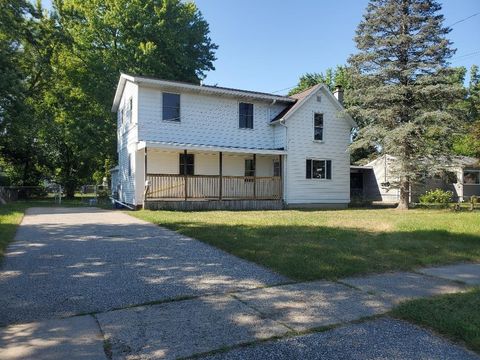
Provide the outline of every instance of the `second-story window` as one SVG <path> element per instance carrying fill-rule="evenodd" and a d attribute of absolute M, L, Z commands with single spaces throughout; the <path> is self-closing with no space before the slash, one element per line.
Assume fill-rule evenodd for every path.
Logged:
<path fill-rule="evenodd" d="M 126 114 L 126 121 L 131 122 L 132 118 L 133 101 L 131 97 L 130 97 L 127 103 Z"/>
<path fill-rule="evenodd" d="M 119 108 L 118 113 L 119 124 L 122 125 L 123 123 L 123 108 Z"/>
<path fill-rule="evenodd" d="M 169 121 L 180 121 L 180 95 L 171 93 L 163 93 L 162 100 L 162 105 L 163 109 L 162 111 L 163 115 L 161 119 Z"/>
<path fill-rule="evenodd" d="M 253 104 L 247 103 L 239 103 L 239 128 L 253 129 Z"/>
<path fill-rule="evenodd" d="M 322 141 L 323 139 L 323 129 L 324 125 L 323 114 L 317 113 L 315 113 L 314 116 L 314 140 Z"/>

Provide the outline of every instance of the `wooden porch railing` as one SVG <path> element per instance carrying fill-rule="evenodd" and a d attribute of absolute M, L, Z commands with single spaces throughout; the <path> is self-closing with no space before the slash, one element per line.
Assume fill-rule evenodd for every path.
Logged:
<path fill-rule="evenodd" d="M 147 199 L 250 199 L 259 199 L 266 200 L 281 199 L 281 189 L 282 185 L 280 176 L 270 177 L 221 176 L 215 175 L 193 175 L 189 176 L 165 174 L 147 174 L 147 179 L 150 185 L 147 194 L 146 192 Z M 220 193 L 220 182 L 221 181 L 222 190 Z"/>

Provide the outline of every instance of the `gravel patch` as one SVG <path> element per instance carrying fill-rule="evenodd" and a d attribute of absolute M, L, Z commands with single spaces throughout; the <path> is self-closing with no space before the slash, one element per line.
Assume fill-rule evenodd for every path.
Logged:
<path fill-rule="evenodd" d="M 398 272 L 394 273 L 388 273 L 361 277 L 342 279 L 341 282 L 348 284 L 366 292 L 374 293 L 391 302 L 394 304 L 398 304 L 404 301 L 417 298 L 445 294 L 462 292 L 466 290 L 466 287 L 454 282 L 413 273 L 405 272 Z"/>
<path fill-rule="evenodd" d="M 16 323 L 102 311 L 155 301 L 208 294 L 229 292 L 250 289 L 285 282 L 287 279 L 262 267 L 228 254 L 198 241 L 116 211 L 107 211 L 94 208 L 33 208 L 28 210 L 16 234 L 16 240 L 8 248 L 3 263 L 0 267 L 0 326 Z"/>
<path fill-rule="evenodd" d="M 281 359 L 290 360 L 294 359 L 311 360 L 315 359 L 368 360 L 374 359 L 395 360 L 455 359 L 470 360 L 480 360 L 480 356 L 433 334 L 426 330 L 402 321 L 385 318 L 358 324 L 350 325 L 324 332 L 289 338 L 248 347 L 235 349 L 228 352 L 202 358 L 210 360 L 247 360 L 251 359 L 274 360 Z"/>
<path fill-rule="evenodd" d="M 278 336 L 287 333 L 289 329 L 272 320 L 261 318 L 256 311 L 229 296 L 220 296 L 216 295 L 194 299 L 144 307 L 121 310 L 99 314 L 97 318 L 106 337 L 112 345 L 113 359 L 174 359 L 210 351 L 224 347 Z"/>

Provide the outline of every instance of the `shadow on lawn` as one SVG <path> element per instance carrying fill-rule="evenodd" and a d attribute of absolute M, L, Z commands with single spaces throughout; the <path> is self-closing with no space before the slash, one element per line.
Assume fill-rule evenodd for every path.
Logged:
<path fill-rule="evenodd" d="M 228 225 L 205 225 L 194 222 L 176 222 L 165 226 L 213 245 L 235 255 L 261 264 L 289 277 L 299 280 L 334 279 L 366 273 L 383 272 L 397 270 L 410 270 L 416 267 L 465 261 L 480 261 L 480 236 L 466 233 L 455 233 L 444 230 L 426 230 L 375 232 L 356 229 L 320 226 L 266 225 L 262 226 Z"/>

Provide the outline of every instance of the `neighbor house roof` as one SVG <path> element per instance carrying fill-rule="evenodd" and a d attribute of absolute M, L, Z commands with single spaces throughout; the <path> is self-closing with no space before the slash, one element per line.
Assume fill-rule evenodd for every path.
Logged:
<path fill-rule="evenodd" d="M 222 87 L 210 85 L 200 85 L 191 83 L 160 79 L 151 77 L 131 75 L 122 73 L 119 80 L 116 91 L 112 108 L 112 112 L 116 112 L 118 108 L 125 85 L 127 81 L 138 84 L 143 84 L 156 87 L 160 87 L 174 91 L 182 90 L 185 91 L 222 96 L 226 96 L 244 99 L 276 102 L 295 103 L 296 99 L 286 96 L 254 91 L 243 90 L 239 89 Z"/>
<path fill-rule="evenodd" d="M 472 157 L 454 155 L 449 157 L 443 156 L 435 159 L 436 162 L 445 164 L 445 166 L 456 166 L 464 168 L 465 167 L 480 167 L 480 159 Z M 393 160 L 393 161 L 397 160 L 397 157 L 387 154 L 387 155 L 383 155 L 377 158 L 366 164 L 366 166 L 372 166 L 374 162 L 379 161 L 377 160 L 382 159 L 386 156 L 388 160 Z M 422 162 L 427 163 L 433 161 L 428 158 L 423 158 Z"/>

